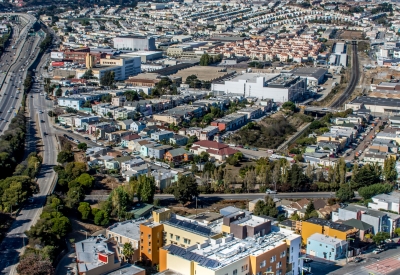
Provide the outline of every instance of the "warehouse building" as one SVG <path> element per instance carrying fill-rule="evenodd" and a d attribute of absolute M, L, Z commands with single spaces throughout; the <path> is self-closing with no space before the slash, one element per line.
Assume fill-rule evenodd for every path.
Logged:
<path fill-rule="evenodd" d="M 325 81 L 325 77 L 328 72 L 328 70 L 323 68 L 307 67 L 298 67 L 300 68 L 296 68 L 289 72 L 291 73 L 302 78 L 306 78 L 308 86 L 311 87 L 316 86 L 323 83 Z"/>
<path fill-rule="evenodd" d="M 392 98 L 383 98 L 371 97 L 361 96 L 346 104 L 345 109 L 351 108 L 355 111 L 362 109 L 369 109 L 373 113 L 384 113 L 387 115 L 395 115 L 400 113 L 400 99 Z"/>
<path fill-rule="evenodd" d="M 113 39 L 115 49 L 139 51 L 152 51 L 156 50 L 155 42 L 155 38 L 151 37 L 137 36 L 118 36 Z"/>

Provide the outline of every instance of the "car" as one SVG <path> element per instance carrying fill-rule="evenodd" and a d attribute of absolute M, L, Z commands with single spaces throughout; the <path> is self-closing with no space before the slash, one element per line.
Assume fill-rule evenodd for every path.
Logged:
<path fill-rule="evenodd" d="M 11 113 L 13 111 L 9 110 L 8 109 L 8 113 Z"/>
<path fill-rule="evenodd" d="M 40 120 L 41 124 L 42 123 L 46 122 L 44 120 Z"/>
<path fill-rule="evenodd" d="M 268 189 L 266 191 L 267 194 L 277 194 L 277 191 Z"/>
<path fill-rule="evenodd" d="M 67 132 L 72 133 L 74 132 L 71 130 L 67 130 Z"/>
<path fill-rule="evenodd" d="M 34 203 L 32 202 L 34 201 L 33 198 L 28 198 L 28 200 L 30 203 Z"/>
<path fill-rule="evenodd" d="M 47 132 L 43 132 L 43 135 L 46 136 L 47 134 Z"/>
<path fill-rule="evenodd" d="M 359 257 L 355 257 L 353 261 L 356 263 L 363 261 L 363 258 Z"/>
<path fill-rule="evenodd" d="M 89 140 L 91 139 L 88 137 L 84 137 L 84 139 Z"/>

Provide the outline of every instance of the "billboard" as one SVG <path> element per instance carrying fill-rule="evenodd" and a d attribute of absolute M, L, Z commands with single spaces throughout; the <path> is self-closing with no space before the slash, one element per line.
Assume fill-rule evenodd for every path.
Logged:
<path fill-rule="evenodd" d="M 53 67 L 62 67 L 66 64 L 63 62 L 53 62 L 51 63 Z"/>
<path fill-rule="evenodd" d="M 63 59 L 64 57 L 64 52 L 51 52 L 51 58 L 54 59 Z"/>

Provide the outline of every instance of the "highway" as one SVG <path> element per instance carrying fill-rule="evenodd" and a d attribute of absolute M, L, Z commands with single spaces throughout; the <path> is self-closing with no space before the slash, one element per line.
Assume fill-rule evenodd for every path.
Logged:
<path fill-rule="evenodd" d="M 39 187 L 39 192 L 35 194 L 31 202 L 27 202 L 19 213 L 6 236 L 0 245 L 0 270 L 1 274 L 15 274 L 16 263 L 18 263 L 19 255 L 27 241 L 27 237 L 23 234 L 36 222 L 39 217 L 47 195 L 52 192 L 51 187 L 54 180 L 55 174 L 52 168 L 56 163 L 57 142 L 52 130 L 47 114 L 39 115 L 37 111 L 46 108 L 47 103 L 44 97 L 40 95 L 40 86 L 35 83 L 32 92 L 28 95 L 27 99 L 30 117 L 30 121 L 28 126 L 27 145 L 26 149 L 27 154 L 36 150 L 36 146 L 37 138 L 41 138 L 43 145 L 41 149 L 43 160 L 42 166 L 37 178 L 37 183 Z M 37 53 L 38 50 L 29 42 L 22 43 L 22 53 L 27 56 Z M 10 96 L 6 102 L 3 97 L 1 103 L 1 110 L 7 110 L 7 107 L 12 106 L 14 102 Z M 24 65 L 25 59 L 19 59 L 12 70 L 17 72 L 22 66 L 29 67 Z M 6 91 L 9 95 L 16 89 L 9 85 Z M 14 80 L 9 84 L 16 83 L 18 77 L 13 77 Z M 6 118 L 10 119 L 11 113 L 7 113 Z M 43 63 L 41 62 L 38 69 L 43 67 Z M 44 136 L 44 131 L 48 134 Z M 24 51 L 28 48 L 28 52 Z M 43 119 L 43 123 L 39 122 Z M 38 128 L 39 133 L 36 132 Z"/>
<path fill-rule="evenodd" d="M 344 92 L 340 95 L 334 103 L 332 103 L 330 107 L 336 108 L 341 107 L 350 96 L 353 92 L 357 84 L 360 77 L 360 72 L 359 67 L 358 56 L 357 41 L 352 41 L 352 73 L 350 79 L 350 81 Z"/>
<path fill-rule="evenodd" d="M 33 23 L 32 17 L 26 17 L 27 24 L 21 30 L 16 32 L 19 36 L 13 36 L 13 41 L 6 50 L 6 54 L 2 56 L 0 60 L 1 64 L 0 70 L 3 72 L 2 82 L 0 94 L 1 98 L 0 99 L 0 132 L 6 131 L 11 120 L 16 114 L 21 104 L 22 99 L 23 83 L 26 76 L 26 71 L 32 61 L 38 50 L 38 46 L 41 40 L 41 37 L 28 37 L 25 39 L 29 30 Z M 11 49 L 13 45 L 16 49 Z"/>

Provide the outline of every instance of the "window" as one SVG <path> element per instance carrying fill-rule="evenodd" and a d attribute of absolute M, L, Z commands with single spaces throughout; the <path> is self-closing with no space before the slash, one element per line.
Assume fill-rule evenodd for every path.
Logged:
<path fill-rule="evenodd" d="M 176 241 L 179 241 L 180 240 L 180 236 L 176 235 Z"/>
<path fill-rule="evenodd" d="M 238 273 L 236 268 L 234 271 L 233 269 L 233 275 L 237 275 Z"/>
<path fill-rule="evenodd" d="M 322 247 L 322 244 L 319 245 Z"/>
<path fill-rule="evenodd" d="M 148 239 L 152 238 L 151 237 L 150 233 L 149 235 L 148 233 Z"/>
<path fill-rule="evenodd" d="M 243 266 L 242 267 L 242 272 L 246 271 L 248 269 L 248 265 L 247 264 Z"/>
<path fill-rule="evenodd" d="M 272 272 L 272 267 L 270 265 L 267 269 L 267 272 Z"/>
<path fill-rule="evenodd" d="M 281 258 L 285 257 L 286 255 L 286 251 L 282 251 L 284 252 L 281 252 L 280 257 Z"/>
<path fill-rule="evenodd" d="M 172 239 L 173 238 L 173 234 L 171 232 L 170 234 L 170 238 Z"/>
<path fill-rule="evenodd" d="M 266 260 L 262 261 L 260 264 L 260 268 L 262 268 L 266 266 Z"/>
<path fill-rule="evenodd" d="M 275 254 L 274 256 L 271 257 L 270 261 L 271 263 L 275 262 L 276 258 Z"/>
<path fill-rule="evenodd" d="M 282 263 L 281 262 L 277 262 L 276 267 L 277 268 L 278 268 L 282 267 Z"/>
<path fill-rule="evenodd" d="M 331 251 L 334 252 L 334 248 L 332 248 Z"/>
<path fill-rule="evenodd" d="M 151 253 L 151 249 L 148 249 L 148 253 Z"/>

